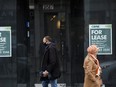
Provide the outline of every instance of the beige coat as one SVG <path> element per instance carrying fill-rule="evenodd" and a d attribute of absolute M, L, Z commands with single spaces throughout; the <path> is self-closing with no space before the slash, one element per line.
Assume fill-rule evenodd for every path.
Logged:
<path fill-rule="evenodd" d="M 102 81 L 100 76 L 96 76 L 96 71 L 99 66 L 96 64 L 94 59 L 89 56 L 86 56 L 85 60 L 84 61 L 83 67 L 84 67 L 85 74 L 84 83 L 84 87 L 101 87 Z"/>

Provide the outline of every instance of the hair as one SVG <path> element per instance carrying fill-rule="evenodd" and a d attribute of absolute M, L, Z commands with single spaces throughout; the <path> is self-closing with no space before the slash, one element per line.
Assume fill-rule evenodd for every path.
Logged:
<path fill-rule="evenodd" d="M 49 41 L 51 42 L 52 40 L 53 39 L 49 36 L 45 36 L 44 38 L 45 38 Z"/>

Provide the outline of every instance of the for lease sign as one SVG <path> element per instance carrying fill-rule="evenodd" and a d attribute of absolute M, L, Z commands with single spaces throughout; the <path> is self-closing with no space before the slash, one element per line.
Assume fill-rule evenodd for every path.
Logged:
<path fill-rule="evenodd" d="M 99 55 L 111 55 L 112 53 L 112 24 L 90 24 L 89 27 L 89 45 L 94 44 L 96 44 L 99 48 L 98 56 Z"/>
<path fill-rule="evenodd" d="M 6 26 L 4 27 L 0 27 L 0 57 L 11 57 L 12 50 L 11 47 L 11 27 L 10 26 Z"/>

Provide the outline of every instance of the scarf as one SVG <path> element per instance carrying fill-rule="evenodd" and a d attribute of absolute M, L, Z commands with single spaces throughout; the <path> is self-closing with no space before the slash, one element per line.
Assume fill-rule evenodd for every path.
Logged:
<path fill-rule="evenodd" d="M 101 68 L 98 60 L 96 56 L 94 55 L 97 54 L 98 50 L 99 50 L 96 45 L 92 45 L 87 48 L 88 56 L 91 56 L 89 57 L 93 58 L 94 61 L 98 67 L 96 70 L 96 75 L 98 75 L 99 76 L 101 72 Z"/>

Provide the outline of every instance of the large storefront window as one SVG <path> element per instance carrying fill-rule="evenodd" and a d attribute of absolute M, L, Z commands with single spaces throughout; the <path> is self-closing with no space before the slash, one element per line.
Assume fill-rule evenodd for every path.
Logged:
<path fill-rule="evenodd" d="M 111 49 L 109 49 L 113 52 L 111 53 L 107 53 L 99 54 L 98 57 L 100 61 L 101 66 L 106 68 L 103 69 L 102 78 L 103 78 L 103 82 L 105 85 L 105 87 L 115 87 L 116 85 L 115 80 L 116 82 L 116 63 L 115 65 L 116 61 L 116 54 L 115 56 L 116 47 L 115 43 L 116 43 L 115 34 L 116 30 L 115 31 L 116 25 L 116 16 L 115 18 L 116 10 L 116 2 L 113 0 L 85 0 L 85 4 L 84 8 L 85 12 L 84 14 L 85 20 L 85 43 L 84 41 L 85 47 L 85 54 L 86 52 L 86 48 L 88 47 L 90 39 L 89 41 L 89 37 L 90 34 L 89 29 L 89 25 L 90 25 L 94 24 L 92 25 L 97 25 L 98 28 L 96 28 L 96 32 L 97 31 L 101 30 L 100 31 L 104 32 L 104 30 L 103 30 L 98 26 L 103 25 L 103 26 L 105 25 L 109 25 L 110 23 L 111 27 L 110 28 L 112 29 L 111 33 L 107 35 L 107 37 L 111 37 L 111 38 L 109 41 L 106 37 L 108 43 L 111 43 Z M 99 45 L 99 43 L 104 45 L 104 46 L 106 50 L 107 47 L 105 47 L 106 44 L 109 45 L 106 43 L 103 43 L 103 39 L 102 40 L 100 39 L 96 39 L 97 45 Z M 99 47 L 102 48 L 104 47 Z M 95 26 L 93 26 L 95 27 L 97 27 Z M 101 34 L 103 34 L 102 32 Z M 106 34 L 105 32 L 104 34 Z M 100 42 L 101 40 L 102 42 Z M 96 34 L 97 36 L 97 33 Z M 100 37 L 100 34 L 99 35 Z"/>
<path fill-rule="evenodd" d="M 0 57 L 0 87 L 36 87 L 35 84 L 41 86 L 41 82 L 39 78 L 39 72 L 41 65 L 41 61 L 43 57 L 44 49 L 42 44 L 42 40 L 45 35 L 50 35 L 53 39 L 57 46 L 59 55 L 61 59 L 61 66 L 62 74 L 60 79 L 58 79 L 58 84 L 62 84 L 58 87 L 83 87 L 84 77 L 83 64 L 84 58 L 87 53 L 86 48 L 91 44 L 97 44 L 100 50 L 98 57 L 100 64 L 103 69 L 102 75 L 103 83 L 105 87 L 116 87 L 116 52 L 115 54 L 116 48 L 116 33 L 115 35 L 116 29 L 116 0 L 22 0 L 24 1 L 18 0 L 0 0 L 0 26 L 11 26 L 12 50 L 12 57 Z M 57 24 L 60 23 L 60 26 Z"/>

